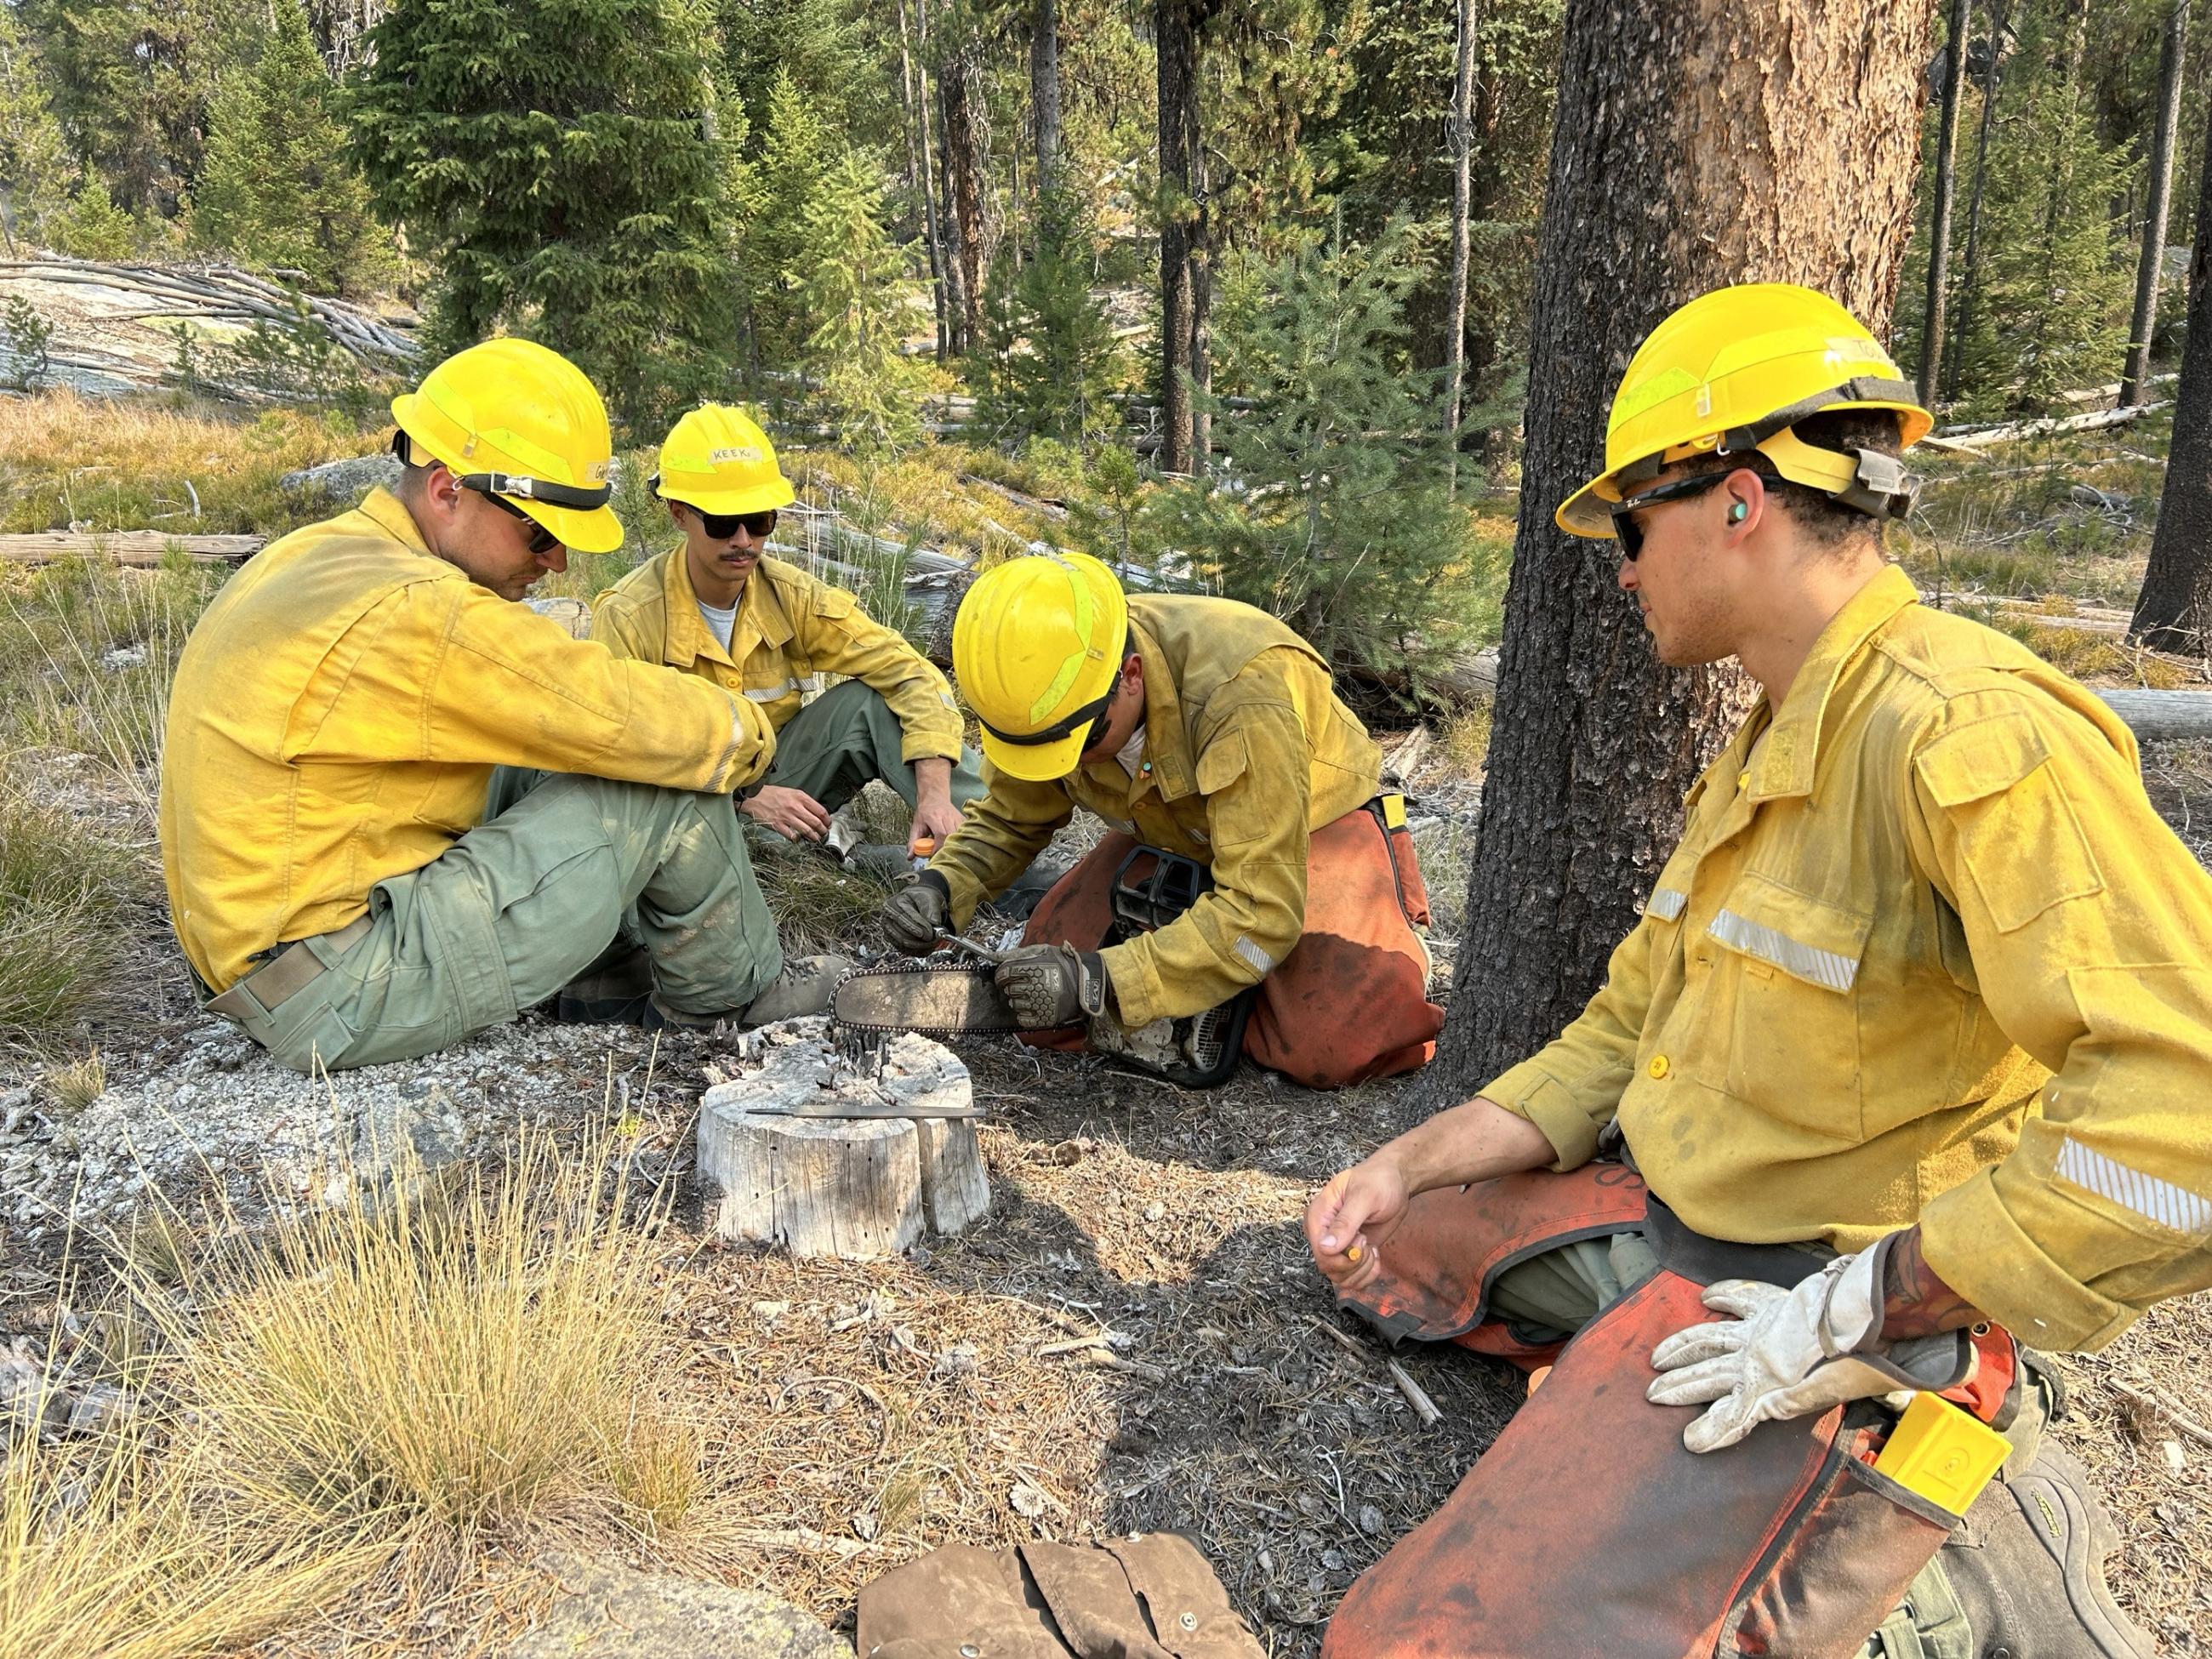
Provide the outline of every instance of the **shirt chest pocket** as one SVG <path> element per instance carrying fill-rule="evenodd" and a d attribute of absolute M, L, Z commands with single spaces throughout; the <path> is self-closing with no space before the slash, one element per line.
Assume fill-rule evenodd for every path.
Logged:
<path fill-rule="evenodd" d="M 1872 914 L 1811 897 L 1771 877 L 1749 872 L 1740 877 L 1705 930 L 1717 945 L 1707 1005 L 1705 1079 L 1762 1114 L 1829 1138 L 1856 1144 L 1863 1138 L 1856 979 L 1873 922 Z"/>

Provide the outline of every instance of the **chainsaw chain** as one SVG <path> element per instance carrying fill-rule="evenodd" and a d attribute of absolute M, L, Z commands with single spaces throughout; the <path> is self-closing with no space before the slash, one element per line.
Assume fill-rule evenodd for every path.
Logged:
<path fill-rule="evenodd" d="M 833 988 L 831 1005 L 833 1024 L 841 1030 L 891 1035 L 910 1032 L 929 1036 L 992 1035 L 995 1033 L 957 1024 L 931 1025 L 906 1024 L 890 1025 L 839 1018 L 836 1015 L 836 992 L 851 981 L 899 975 L 988 972 L 980 964 L 958 959 L 947 951 L 942 953 L 948 960 L 921 959 L 854 967 L 841 975 Z"/>

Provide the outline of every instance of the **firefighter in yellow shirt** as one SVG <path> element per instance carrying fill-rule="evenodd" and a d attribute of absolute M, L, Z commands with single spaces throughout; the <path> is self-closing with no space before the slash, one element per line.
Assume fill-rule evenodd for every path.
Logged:
<path fill-rule="evenodd" d="M 685 670 L 749 701 L 777 732 L 776 757 L 762 780 L 742 794 L 740 811 L 790 840 L 823 841 L 832 814 L 871 779 L 883 779 L 909 806 L 908 852 L 931 851 L 959 825 L 962 807 L 982 790 L 972 751 L 963 752 L 961 719 L 945 677 L 897 633 L 867 617 L 851 594 L 765 553 L 779 511 L 796 499 L 768 437 L 750 418 L 734 408 L 709 404 L 682 416 L 661 447 L 654 483 L 684 542 L 641 566 L 595 600 L 592 636 L 624 656 Z M 806 681 L 824 673 L 846 677 L 842 684 L 803 704 Z"/>
<path fill-rule="evenodd" d="M 818 1012 L 838 964 L 814 959 L 787 968 L 728 797 L 762 775 L 775 752 L 774 730 L 757 705 L 696 678 L 618 657 L 514 602 L 574 550 L 611 552 L 623 533 L 608 502 L 611 431 L 599 392 L 565 358 L 532 342 L 501 338 L 449 357 L 392 404 L 404 473 L 396 492 L 374 490 L 358 509 L 278 538 L 230 580 L 191 632 L 172 687 L 161 770 L 159 836 L 174 930 L 213 1009 L 234 1019 L 285 1065 L 336 1068 L 403 1059 L 442 1047 L 551 995 L 600 956 L 630 912 L 652 955 L 653 1010 L 668 1024 Z"/>
<path fill-rule="evenodd" d="M 2029 1348 L 2097 1349 L 2154 1304 L 2212 1280 L 2212 883 L 2148 803 L 2130 733 L 2100 701 L 2002 635 L 1928 608 L 1882 555 L 1878 526 L 1911 507 L 1899 454 L 1930 425 L 1880 345 L 1833 301 L 1785 284 L 1711 293 L 1662 322 L 1627 368 L 1610 413 L 1605 472 L 1559 509 L 1563 530 L 1615 539 L 1618 579 L 1668 665 L 1739 659 L 1765 696 L 1688 796 L 1683 835 L 1586 1011 L 1547 1048 L 1327 1183 L 1307 1212 L 1309 1244 L 1340 1298 L 1395 1337 L 1449 1340 L 1551 1373 L 1444 1507 L 1353 1585 L 1332 1624 L 1324 1654 L 1684 1659 L 1686 1655 L 2148 1654 L 2102 1578 L 2113 1534 L 2075 1467 L 2039 1435 L 2051 1394 Z M 2011 1448 L 1952 1549 L 1953 1510 L 1874 1468 L 1905 1389 L 1942 1397 L 1929 1420 L 1962 1447 L 1993 1424 Z"/>

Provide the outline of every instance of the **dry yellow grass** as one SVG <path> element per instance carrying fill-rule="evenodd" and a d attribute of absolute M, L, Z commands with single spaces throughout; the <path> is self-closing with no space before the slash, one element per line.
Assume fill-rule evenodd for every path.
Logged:
<path fill-rule="evenodd" d="M 653 1539 L 681 1528 L 699 1486 L 696 1436 L 658 1406 L 653 1382 L 659 1337 L 643 1236 L 619 1218 L 626 1194 L 602 1182 L 608 1146 L 599 1137 L 559 1153 L 533 1135 L 496 1172 L 467 1171 L 440 1182 L 401 1181 L 380 1200 L 349 1183 L 349 1197 L 283 1230 L 259 1247 L 218 1256 L 186 1279 L 206 1318 L 169 1333 L 181 1353 L 181 1381 L 232 1503 L 280 1539 L 338 1535 L 379 1549 L 398 1581 L 431 1591 L 454 1584 L 489 1545 L 549 1537 Z"/>
<path fill-rule="evenodd" d="M 2022 619 L 2007 619 L 1999 625 L 2055 667 L 2081 680 L 2120 680 L 2154 690 L 2173 690 L 2196 684 L 2196 677 L 2179 664 L 2107 635 L 2079 629 L 2049 626 Z"/>
<path fill-rule="evenodd" d="M 204 1501 L 205 1472 L 189 1449 L 157 1456 L 149 1433 L 131 1428 L 85 1446 L 23 1443 L 0 1468 L 0 1659 L 152 1659 L 228 1650 L 268 1633 L 359 1578 L 374 1561 L 343 1540 L 301 1537 L 283 1541 Z"/>
<path fill-rule="evenodd" d="M 317 514 L 296 511 L 277 488 L 277 479 L 288 471 L 361 453 L 381 435 L 336 416 L 279 408 L 246 416 L 212 404 L 179 404 L 151 398 L 87 399 L 64 389 L 0 403 L 0 532 L 25 532 L 82 524 L 94 530 L 152 529 L 191 533 L 277 533 Z"/>

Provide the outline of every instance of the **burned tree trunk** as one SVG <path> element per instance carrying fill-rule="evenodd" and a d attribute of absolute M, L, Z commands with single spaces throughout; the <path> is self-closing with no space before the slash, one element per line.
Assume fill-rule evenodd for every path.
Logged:
<path fill-rule="evenodd" d="M 1674 672 L 1659 665 L 1600 545 L 1565 537 L 1552 523 L 1557 503 L 1602 467 L 1604 420 L 1613 386 L 1638 343 L 1669 310 L 1706 289 L 1749 280 L 1795 280 L 1832 294 L 1880 331 L 1887 328 L 1911 223 L 1930 19 L 1923 7 L 1836 8 L 1820 0 L 1751 0 L 1687 7 L 1662 0 L 1570 0 L 1533 318 L 1526 456 L 1486 788 L 1449 1018 L 1425 1095 L 1431 1104 L 1463 1097 L 1558 1034 L 1597 987 L 1609 951 L 1629 930 L 1679 830 L 1686 788 L 1750 704 L 1749 682 L 1733 666 Z"/>
<path fill-rule="evenodd" d="M 1198 109 L 1199 0 L 1157 0 L 1154 11 L 1156 52 L 1160 229 L 1162 428 L 1160 465 L 1168 472 L 1190 472 L 1195 459 L 1189 379 L 1197 370 L 1198 313 L 1205 237 L 1205 216 L 1194 183 L 1194 166 L 1202 167 Z"/>
<path fill-rule="evenodd" d="M 1938 392 L 1948 309 L 1958 120 L 1964 90 L 1972 0 L 1952 0 L 1945 52 L 1942 110 L 1930 222 L 1929 254 L 1917 386 L 1919 402 L 1932 410 Z"/>
<path fill-rule="evenodd" d="M 2127 408 L 2144 401 L 2144 388 L 2148 382 L 2172 196 L 2175 137 L 2180 113 L 2182 72 L 2190 8 L 2189 0 L 2174 0 L 2162 45 L 2157 109 L 2150 159 L 2148 210 L 2145 224 L 2127 359 L 2118 404 Z"/>
<path fill-rule="evenodd" d="M 938 214 L 934 158 L 928 112 L 929 99 L 926 74 L 915 59 L 910 39 L 906 0 L 896 0 L 900 45 L 900 61 L 910 176 L 922 201 L 927 255 L 936 331 L 935 357 L 942 364 L 949 356 L 951 343 L 948 311 L 945 250 Z"/>
<path fill-rule="evenodd" d="M 2130 635 L 2148 646 L 2202 656 L 2212 637 L 2212 138 L 2209 137 L 2190 270 L 2188 328 L 2161 506 L 2145 578 L 2131 622 Z"/>
<path fill-rule="evenodd" d="M 971 40 L 962 40 L 944 62 L 939 76 L 945 134 L 944 163 L 955 230 L 951 256 L 958 267 L 957 296 L 960 307 L 959 343 L 964 351 L 980 337 L 984 289 L 997 239 L 988 175 L 990 136 L 979 45 Z"/>

